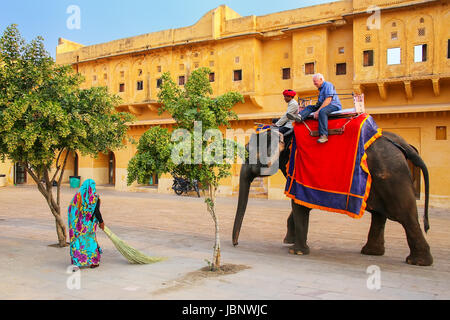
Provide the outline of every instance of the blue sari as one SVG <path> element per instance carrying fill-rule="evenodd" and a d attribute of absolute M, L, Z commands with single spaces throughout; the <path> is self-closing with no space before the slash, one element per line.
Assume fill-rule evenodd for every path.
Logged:
<path fill-rule="evenodd" d="M 96 233 L 97 227 L 99 223 L 94 213 L 99 197 L 96 191 L 96 185 L 94 180 L 90 179 L 85 181 L 79 190 L 75 195 L 71 203 L 68 208 L 68 219 L 70 242 L 70 252 L 72 265 L 83 267 L 94 265 L 99 265 L 101 257 L 102 251 L 97 242 Z"/>

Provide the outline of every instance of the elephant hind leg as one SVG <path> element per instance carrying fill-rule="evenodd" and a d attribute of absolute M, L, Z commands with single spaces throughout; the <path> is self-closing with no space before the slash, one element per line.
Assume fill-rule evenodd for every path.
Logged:
<path fill-rule="evenodd" d="M 292 210 L 291 213 L 287 221 L 287 233 L 283 241 L 284 244 L 294 244 L 295 242 L 295 227 L 293 215 L 293 214 Z"/>
<path fill-rule="evenodd" d="M 417 218 L 407 217 L 404 221 L 400 221 L 406 232 L 407 240 L 410 250 L 410 255 L 406 259 L 406 263 L 413 265 L 424 266 L 429 266 L 433 264 L 433 258 L 431 254 L 429 245 L 424 237 Z"/>
<path fill-rule="evenodd" d="M 387 219 L 385 215 L 380 214 L 376 212 L 372 212 L 372 218 L 368 238 L 366 245 L 362 248 L 361 253 L 365 255 L 369 255 L 380 256 L 384 255 L 385 251 L 384 240 L 384 234 L 386 221 Z"/>

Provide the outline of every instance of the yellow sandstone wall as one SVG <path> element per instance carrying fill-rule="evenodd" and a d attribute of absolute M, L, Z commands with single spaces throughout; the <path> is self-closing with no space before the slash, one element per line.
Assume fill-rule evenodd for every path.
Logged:
<path fill-rule="evenodd" d="M 14 172 L 13 174 L 14 167 L 13 163 L 6 159 L 3 162 L 0 158 L 0 174 L 2 174 L 6 175 L 6 185 L 10 185 L 14 183 Z"/>
<path fill-rule="evenodd" d="M 418 149 L 429 170 L 431 183 L 430 190 L 430 194 L 435 196 L 435 200 L 450 195 L 450 183 L 449 185 L 450 170 L 448 166 L 448 159 L 450 159 L 450 140 L 437 140 L 436 126 L 447 126 L 450 122 L 450 114 L 441 112 L 442 113 L 432 114 L 425 113 L 417 116 L 393 115 L 390 116 L 384 115 L 374 117 L 378 125 L 384 130 L 396 133 L 406 138 L 409 143 Z M 422 178 L 422 192 L 424 185 Z"/>
<path fill-rule="evenodd" d="M 269 123 L 272 118 L 278 117 L 287 109 L 281 93 L 284 89 L 294 89 L 300 97 L 317 96 L 317 90 L 312 83 L 312 74 L 306 74 L 305 64 L 314 62 L 314 73 L 320 72 L 335 85 L 338 93 L 365 93 L 366 111 L 374 116 L 380 127 L 396 132 L 418 148 L 429 168 L 432 186 L 431 191 L 435 199 L 450 197 L 449 175 L 447 164 L 450 160 L 447 131 L 450 125 L 450 61 L 447 50 L 450 37 L 450 6 L 448 1 L 374 0 L 346 0 L 259 16 L 243 17 L 228 7 L 221 6 L 207 13 L 193 26 L 156 32 L 86 47 L 60 38 L 56 59 L 58 63 L 72 65 L 74 69 L 85 76 L 83 87 L 107 86 L 110 92 L 120 95 L 124 102 L 116 110 L 129 112 L 137 116 L 137 122 L 130 126 L 129 134 L 138 141 L 140 136 L 154 124 L 170 128 L 174 122 L 168 114 L 158 115 L 157 82 L 163 72 L 170 71 L 176 83 L 181 75 L 187 79 L 192 71 L 200 67 L 209 67 L 215 74 L 215 81 L 211 83 L 216 96 L 232 90 L 242 92 L 246 103 L 236 105 L 234 109 L 241 120 L 232 124 L 233 129 L 251 130 L 256 122 Z M 126 185 L 126 169 L 129 161 L 136 151 L 136 145 L 127 144 L 125 149 L 113 150 L 116 158 L 116 189 L 142 191 L 142 187 L 135 184 L 129 189 Z M 100 185 L 108 182 L 108 160 L 101 157 L 95 160 L 80 157 L 80 174 L 83 178 L 95 178 Z M 279 174 L 259 181 L 258 192 L 268 199 L 284 199 L 284 178 Z M 240 165 L 232 168 L 232 176 L 222 182 L 218 193 L 223 196 L 237 195 Z M 400 65 L 387 65 L 387 50 L 391 48 L 401 48 L 401 61 Z M 414 46 L 427 44 L 427 61 L 414 63 Z M 371 6 L 379 8 L 379 29 L 369 29 L 367 22 L 374 13 L 366 13 Z M 159 179 L 158 192 L 171 193 L 172 177 L 164 176 Z M 363 66 L 363 53 L 367 50 L 373 50 L 373 66 Z M 346 74 L 336 75 L 336 65 L 346 63 Z M 234 70 L 242 70 L 242 80 L 233 82 Z M 352 99 L 341 99 L 345 108 L 352 107 Z M 282 75 L 285 68 L 290 68 L 290 79 L 283 79 Z M 137 90 L 137 81 L 143 82 L 143 90 Z M 119 92 L 120 84 L 124 85 L 124 92 Z"/>

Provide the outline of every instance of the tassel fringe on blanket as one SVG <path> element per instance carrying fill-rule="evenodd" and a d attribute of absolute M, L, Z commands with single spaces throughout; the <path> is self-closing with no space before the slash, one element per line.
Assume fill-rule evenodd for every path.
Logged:
<path fill-rule="evenodd" d="M 132 264 L 151 264 L 159 262 L 166 260 L 166 258 L 156 257 L 150 257 L 144 254 L 130 246 L 122 240 L 115 235 L 110 229 L 105 226 L 104 231 L 109 238 L 120 253 Z"/>

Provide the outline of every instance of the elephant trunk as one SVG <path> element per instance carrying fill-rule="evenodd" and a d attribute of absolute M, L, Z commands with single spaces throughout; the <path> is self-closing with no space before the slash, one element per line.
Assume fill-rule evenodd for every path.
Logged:
<path fill-rule="evenodd" d="M 248 202 L 250 186 L 255 177 L 251 172 L 251 166 L 247 164 L 243 164 L 241 169 L 240 176 L 239 192 L 238 205 L 235 218 L 232 237 L 233 245 L 236 246 L 238 245 L 238 240 L 243 220 Z"/>

